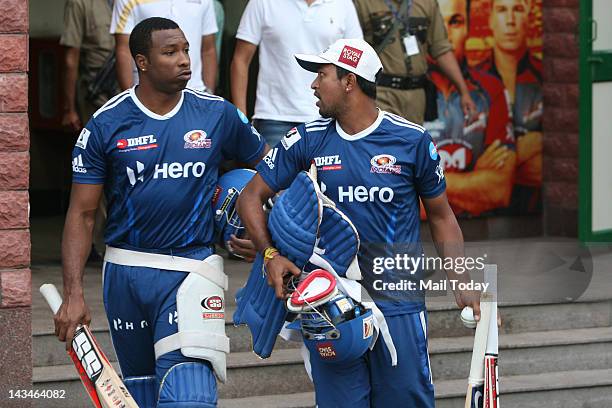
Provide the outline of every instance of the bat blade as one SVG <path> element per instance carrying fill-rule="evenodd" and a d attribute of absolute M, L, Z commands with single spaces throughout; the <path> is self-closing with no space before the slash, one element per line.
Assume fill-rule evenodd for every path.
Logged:
<path fill-rule="evenodd" d="M 70 349 L 68 353 L 74 364 L 85 388 L 95 408 L 138 408 L 137 404 L 111 365 L 108 359 L 99 346 L 90 330 L 87 326 L 79 326 L 76 331 Z M 56 287 L 50 283 L 41 286 L 40 291 L 55 315 L 58 311 L 62 301 Z"/>
<path fill-rule="evenodd" d="M 485 361 L 485 354 L 490 323 L 491 315 L 491 302 L 481 302 L 481 310 L 480 319 L 477 324 L 475 336 L 469 377 L 468 380 L 468 389 L 466 395 L 465 408 L 483 408 L 485 376 L 485 371 L 484 367 Z"/>
<path fill-rule="evenodd" d="M 489 324 L 489 328 L 485 356 L 485 373 L 484 396 L 484 408 L 499 408 L 498 355 L 498 338 L 497 315 L 497 302 L 491 302 L 491 316 Z"/>

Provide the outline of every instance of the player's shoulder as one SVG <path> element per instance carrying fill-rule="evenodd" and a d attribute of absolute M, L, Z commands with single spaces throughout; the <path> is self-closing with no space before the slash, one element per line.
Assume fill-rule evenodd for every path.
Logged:
<path fill-rule="evenodd" d="M 287 150 L 297 143 L 311 145 L 318 143 L 323 140 L 323 138 L 328 132 L 328 130 L 334 121 L 329 118 L 318 118 L 318 119 L 300 124 L 290 129 L 281 140 L 283 147 Z"/>
<path fill-rule="evenodd" d="M 199 104 L 207 106 L 224 106 L 223 102 L 226 102 L 224 98 L 207 92 L 198 90 L 191 88 L 185 88 L 183 91 L 185 98 L 185 100 L 191 103 Z"/>
<path fill-rule="evenodd" d="M 419 140 L 426 131 L 424 127 L 408 120 L 398 115 L 386 111 L 382 111 L 382 120 L 380 126 L 383 129 L 394 135 L 411 142 Z"/>
<path fill-rule="evenodd" d="M 118 118 L 120 118 L 125 115 L 127 109 L 131 108 L 129 102 L 132 96 L 131 89 L 127 89 L 111 98 L 92 115 L 92 120 L 99 124 L 116 122 Z"/>
<path fill-rule="evenodd" d="M 220 112 L 232 105 L 223 98 L 206 92 L 197 90 L 190 88 L 183 89 L 184 101 L 186 105 L 194 106 L 198 110 L 202 110 Z"/>
<path fill-rule="evenodd" d="M 307 122 L 300 126 L 300 130 L 306 135 L 310 135 L 314 136 L 322 134 L 326 132 L 333 123 L 333 119 L 320 117 L 320 118 Z"/>

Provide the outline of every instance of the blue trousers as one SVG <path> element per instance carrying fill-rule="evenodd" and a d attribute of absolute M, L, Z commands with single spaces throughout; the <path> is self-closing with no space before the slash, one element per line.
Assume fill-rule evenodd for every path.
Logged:
<path fill-rule="evenodd" d="M 151 268 L 126 266 L 105 262 L 103 277 L 103 292 L 104 304 L 110 328 L 112 341 L 124 378 L 156 375 L 158 385 L 168 370 L 175 365 L 184 362 L 200 362 L 209 366 L 209 372 L 201 385 L 210 391 L 210 403 L 216 403 L 217 395 L 216 380 L 210 364 L 206 361 L 186 357 L 178 350 L 164 354 L 156 360 L 154 349 L 155 342 L 178 331 L 177 319 L 176 294 L 179 287 L 188 274 L 181 272 Z M 210 248 L 202 248 L 188 254 L 175 255 L 202 260 L 212 253 Z"/>
<path fill-rule="evenodd" d="M 342 407 L 361 408 L 379 408 L 393 407 L 416 408 L 431 408 L 435 407 L 434 392 L 427 348 L 426 323 L 426 312 L 415 313 L 386 317 L 387 322 L 398 354 L 398 365 L 391 366 L 391 357 L 381 336 L 377 340 L 375 347 L 361 358 L 348 364 L 336 364 L 324 362 L 311 355 L 311 367 L 316 395 L 316 403 L 319 408 L 338 408 Z"/>

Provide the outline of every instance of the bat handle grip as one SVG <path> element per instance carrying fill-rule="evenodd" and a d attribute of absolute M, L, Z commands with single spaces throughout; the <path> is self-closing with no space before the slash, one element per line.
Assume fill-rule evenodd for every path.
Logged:
<path fill-rule="evenodd" d="M 62 299 L 60 294 L 55 285 L 47 283 L 42 285 L 39 290 L 42 295 L 48 304 L 54 314 L 56 314 L 60 307 L 62 303 Z"/>

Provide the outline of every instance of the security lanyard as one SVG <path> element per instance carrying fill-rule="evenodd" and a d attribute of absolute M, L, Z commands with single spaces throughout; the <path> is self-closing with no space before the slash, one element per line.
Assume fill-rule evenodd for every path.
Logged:
<path fill-rule="evenodd" d="M 404 20 L 400 13 L 400 12 L 394 5 L 391 0 L 384 0 L 385 3 L 390 10 L 393 15 L 395 19 L 403 23 L 404 23 Z M 406 15 L 406 21 L 408 20 L 407 19 L 410 15 L 412 4 L 412 0 L 403 0 L 407 2 Z"/>

